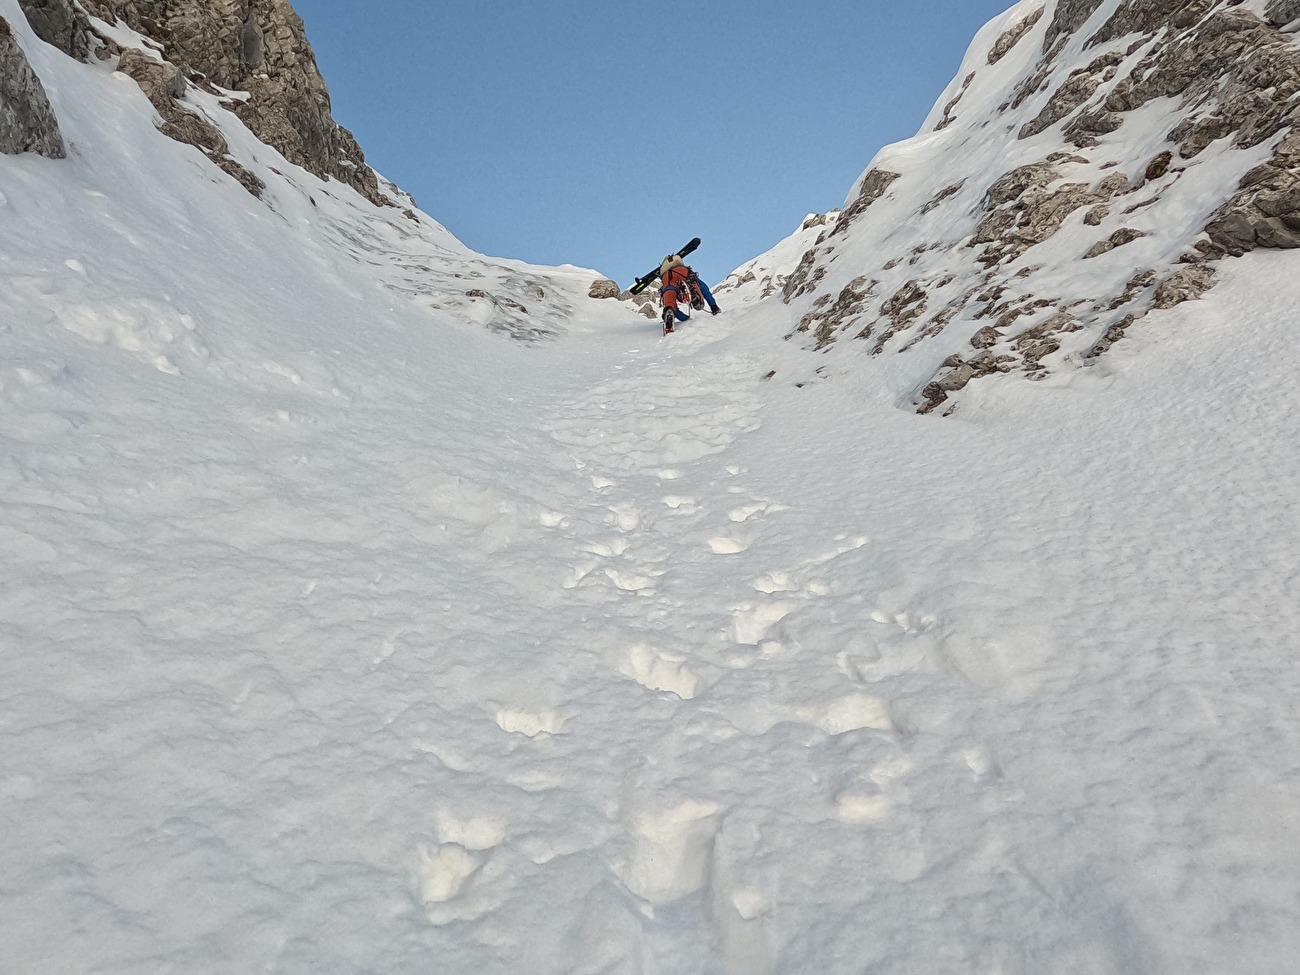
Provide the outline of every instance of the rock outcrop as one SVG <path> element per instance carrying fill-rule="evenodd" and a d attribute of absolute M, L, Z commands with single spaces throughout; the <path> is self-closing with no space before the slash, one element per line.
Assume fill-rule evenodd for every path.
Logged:
<path fill-rule="evenodd" d="M 1261 247 L 1300 248 L 1300 0 L 1269 0 L 1248 6 L 1240 0 L 1024 0 L 974 49 L 918 139 L 884 150 L 859 181 L 836 228 L 773 274 L 792 313 L 791 339 L 806 335 L 811 347 L 828 353 L 845 339 L 874 355 L 903 351 L 935 364 L 909 397 L 919 411 L 951 410 L 961 389 L 984 376 L 1018 373 L 1035 380 L 1095 361 L 1150 313 L 1198 298 L 1215 285 L 1215 262 Z"/>
<path fill-rule="evenodd" d="M 159 130 L 172 139 L 197 147 L 211 158 L 216 165 L 234 178 L 251 193 L 260 198 L 266 184 L 229 155 L 227 140 L 211 121 L 183 106 L 180 100 L 185 94 L 187 82 L 182 70 L 168 62 L 159 62 L 134 49 L 129 49 L 121 54 L 118 70 L 134 79 L 164 120 Z"/>
<path fill-rule="evenodd" d="M 52 158 L 65 158 L 66 149 L 55 115 L 42 84 L 32 69 L 8 22 L 0 16 L 0 153 L 14 154 L 32 152 Z"/>
<path fill-rule="evenodd" d="M 1023 18 L 1002 34 L 992 47 L 987 60 L 990 65 L 996 64 L 1003 58 L 1038 24 L 1044 13 L 1044 8 L 1039 7 Z"/>
<path fill-rule="evenodd" d="M 91 26 L 84 12 L 71 0 L 19 0 L 19 4 L 32 28 L 39 38 L 78 60 L 87 60 L 91 50 Z"/>
<path fill-rule="evenodd" d="M 1294 30 L 1300 29 L 1300 0 L 1269 0 L 1265 13 L 1266 18 L 1272 26 L 1287 28 Z"/>
<path fill-rule="evenodd" d="M 251 97 L 233 102 L 232 109 L 257 137 L 283 154 L 285 158 L 320 177 L 341 180 L 378 205 L 387 202 L 353 135 L 333 120 L 328 89 L 318 69 L 300 17 L 287 0 L 84 0 L 83 6 L 93 15 L 111 23 L 119 20 L 160 44 L 163 57 L 182 71 L 189 80 L 208 89 L 248 92 Z"/>

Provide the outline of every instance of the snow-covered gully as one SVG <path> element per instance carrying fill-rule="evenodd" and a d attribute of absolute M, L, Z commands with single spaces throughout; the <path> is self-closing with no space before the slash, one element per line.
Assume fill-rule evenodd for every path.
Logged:
<path fill-rule="evenodd" d="M 427 216 L 380 207 L 292 166 L 191 90 L 266 192 L 258 202 L 197 154 L 156 134 L 151 106 L 126 78 L 37 47 L 8 0 L 0 3 L 45 83 L 72 149 L 67 160 L 0 158 L 0 900 L 2 969 L 40 973 L 537 973 L 611 975 L 1279 973 L 1300 949 L 1300 597 L 1293 319 L 1300 295 L 1293 254 L 1261 251 L 1223 263 L 1203 300 L 1151 313 L 1102 359 L 1030 381 L 974 382 L 951 417 L 916 415 L 908 396 L 937 363 L 918 357 L 809 352 L 790 340 L 790 308 L 742 287 L 669 339 L 624 304 L 586 297 L 593 271 L 528 266 L 470 253 Z"/>
<path fill-rule="evenodd" d="M 395 384 L 353 405 L 270 372 L 259 391 L 136 376 L 130 386 L 69 367 L 22 386 L 30 411 L 7 425 L 6 745 L 8 876 L 23 878 L 10 945 L 25 959 L 102 959 L 102 970 L 403 970 L 435 957 L 447 970 L 660 971 L 928 970 L 944 956 L 972 971 L 1023 971 L 1062 957 L 1079 971 L 1135 971 L 1155 960 L 1264 972 L 1287 941 L 1296 852 L 1288 830 L 1298 797 L 1293 657 L 1296 517 L 1283 489 L 1290 466 L 1273 424 L 1296 413 L 1278 343 L 1265 339 L 1241 372 L 1210 356 L 1176 378 L 1134 360 L 1055 390 L 1008 393 L 974 419 L 938 422 L 877 405 L 855 385 L 761 382 L 774 360 L 752 350 L 766 323 L 737 314 L 663 342 L 637 321 L 500 363 L 464 358 L 465 386 L 434 394 Z M 1260 306 L 1246 282 L 1163 342 L 1212 341 L 1218 314 Z"/>

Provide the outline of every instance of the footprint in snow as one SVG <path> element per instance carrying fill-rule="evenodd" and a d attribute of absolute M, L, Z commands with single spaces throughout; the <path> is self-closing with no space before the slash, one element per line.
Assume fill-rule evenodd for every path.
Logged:
<path fill-rule="evenodd" d="M 894 803 L 888 796 L 880 793 L 867 793 L 859 791 L 846 791 L 835 798 L 834 817 L 845 824 L 864 824 L 883 820 L 893 811 Z"/>
<path fill-rule="evenodd" d="M 627 504 L 610 506 L 607 521 L 621 531 L 629 533 L 642 530 L 646 527 L 643 514 L 635 505 Z"/>
<path fill-rule="evenodd" d="M 811 723 L 830 736 L 839 736 L 856 730 L 869 729 L 895 733 L 897 727 L 888 703 L 879 697 L 859 693 L 855 693 L 809 709 L 808 717 Z"/>
<path fill-rule="evenodd" d="M 613 568 L 606 568 L 604 572 L 607 578 L 620 590 L 624 592 L 635 593 L 647 592 L 653 589 L 656 581 L 653 577 L 632 572 L 625 571 Z"/>
<path fill-rule="evenodd" d="M 649 690 L 671 693 L 684 700 L 692 700 L 706 688 L 706 680 L 687 666 L 687 657 L 659 651 L 643 644 L 632 648 L 621 670 L 624 676 L 634 680 Z"/>
<path fill-rule="evenodd" d="M 897 781 L 912 769 L 911 761 L 901 754 L 881 760 L 870 772 L 865 781 L 840 791 L 834 799 L 833 814 L 836 819 L 847 824 L 867 824 L 885 819 L 899 807 L 909 801 L 908 791 Z"/>
<path fill-rule="evenodd" d="M 750 547 L 751 543 L 745 540 L 732 537 L 716 537 L 709 540 L 708 544 L 714 554 L 725 555 L 742 553 Z"/>
<path fill-rule="evenodd" d="M 536 738 L 542 735 L 557 736 L 565 733 L 567 725 L 574 715 L 570 713 L 550 709 L 539 712 L 534 712 L 518 709 L 498 709 L 493 719 L 501 730 L 510 734 L 520 734 L 530 738 Z"/>
<path fill-rule="evenodd" d="M 775 510 L 781 510 L 766 502 L 755 502 L 741 506 L 730 511 L 728 516 L 731 521 L 737 523 L 742 523 L 759 514 L 766 514 Z"/>
<path fill-rule="evenodd" d="M 731 607 L 732 619 L 728 634 L 734 643 L 744 645 L 757 646 L 772 638 L 774 628 L 800 605 L 792 600 L 772 600 L 763 602 L 743 604 Z"/>
<path fill-rule="evenodd" d="M 459 896 L 469 881 L 482 867 L 484 860 L 459 844 L 448 843 L 435 846 L 423 844 L 418 848 L 417 879 L 421 899 L 427 907 L 445 903 Z"/>
<path fill-rule="evenodd" d="M 460 815 L 444 810 L 437 815 L 437 834 L 442 845 L 452 844 L 476 853 L 481 853 L 492 849 L 505 841 L 507 833 L 505 823 L 492 815 Z"/>
<path fill-rule="evenodd" d="M 789 573 L 781 571 L 773 571 L 756 578 L 751 584 L 756 591 L 766 594 L 799 592 L 802 588 L 798 580 Z"/>
<path fill-rule="evenodd" d="M 621 556 L 626 553 L 629 546 L 628 540 L 620 537 L 611 540 L 607 543 L 595 542 L 588 543 L 579 547 L 579 551 L 588 554 L 595 555 L 605 558 L 611 558 Z"/>
<path fill-rule="evenodd" d="M 710 880 L 713 848 L 721 805 L 689 799 L 676 805 L 638 810 L 631 818 L 631 853 L 618 872 L 631 893 L 654 905 L 666 904 L 702 890 Z"/>

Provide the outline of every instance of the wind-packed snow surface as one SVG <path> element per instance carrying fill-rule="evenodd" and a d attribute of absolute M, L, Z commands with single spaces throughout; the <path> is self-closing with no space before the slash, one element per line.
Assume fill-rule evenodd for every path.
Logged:
<path fill-rule="evenodd" d="M 1300 631 L 1295 256 L 1259 253 L 1224 265 L 1224 280 L 1205 300 L 1163 313 L 1094 366 L 1045 383 L 981 382 L 949 420 L 898 409 L 898 373 L 796 350 L 780 300 L 739 302 L 667 339 L 621 304 L 585 298 L 593 271 L 536 268 L 473 256 L 423 215 L 417 223 L 291 167 L 232 125 L 230 144 L 269 184 L 261 204 L 191 149 L 162 139 L 134 83 L 43 49 L 1 0 L 54 100 L 73 158 L 0 158 L 0 966 L 19 973 L 583 973 L 587 975 L 870 973 L 1276 975 L 1300 953 Z"/>

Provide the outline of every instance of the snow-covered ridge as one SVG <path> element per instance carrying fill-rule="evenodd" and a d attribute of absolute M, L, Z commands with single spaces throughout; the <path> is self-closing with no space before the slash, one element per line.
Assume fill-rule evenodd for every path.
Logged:
<path fill-rule="evenodd" d="M 854 187 L 837 224 L 804 249 L 805 230 L 775 252 L 798 257 L 767 274 L 779 280 L 798 335 L 819 350 L 847 344 L 874 354 L 908 352 L 895 392 L 901 405 L 951 410 L 953 395 L 975 377 L 1014 371 L 1038 380 L 1095 360 L 1149 313 L 1198 297 L 1214 285 L 1218 261 L 1257 247 L 1300 246 L 1300 102 L 1300 49 L 1289 32 L 1299 11 L 1289 1 L 1024 0 L 985 27 L 917 138 L 883 149 Z"/>

